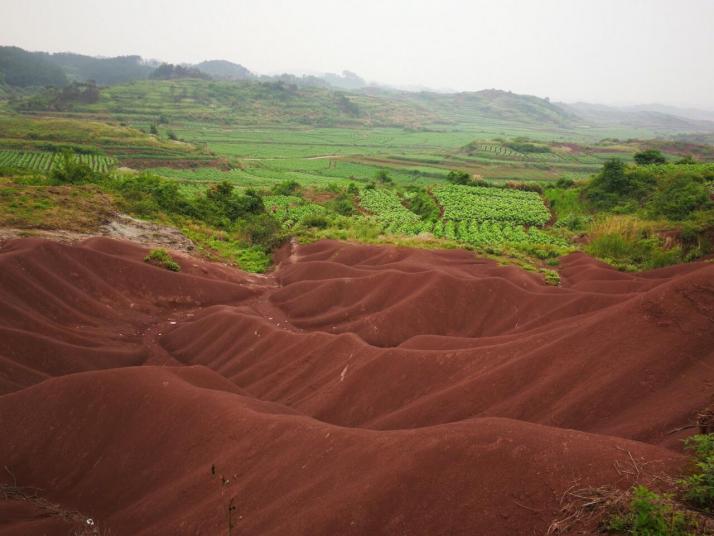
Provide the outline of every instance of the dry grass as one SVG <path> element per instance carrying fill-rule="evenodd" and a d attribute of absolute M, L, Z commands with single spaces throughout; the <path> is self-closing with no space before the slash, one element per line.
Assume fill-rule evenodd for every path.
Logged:
<path fill-rule="evenodd" d="M 663 494 L 660 498 L 675 510 L 684 512 L 692 519 L 696 521 L 703 534 L 714 534 L 714 520 L 692 509 L 676 500 L 677 480 L 666 474 L 650 469 L 651 463 L 634 457 L 629 450 L 618 448 L 625 455 L 623 460 L 616 460 L 613 464 L 613 468 L 627 485 L 625 489 L 611 486 L 589 487 L 581 487 L 576 483 L 564 491 L 560 500 L 560 516 L 549 525 L 546 535 L 590 534 L 600 532 L 610 518 L 627 513 L 631 506 L 635 486 L 642 485 Z"/>
<path fill-rule="evenodd" d="M 632 241 L 652 235 L 666 226 L 663 222 L 651 221 L 645 221 L 630 215 L 608 215 L 601 218 L 596 219 L 588 226 L 587 233 L 592 240 L 608 235 L 617 235 L 628 241 Z"/>

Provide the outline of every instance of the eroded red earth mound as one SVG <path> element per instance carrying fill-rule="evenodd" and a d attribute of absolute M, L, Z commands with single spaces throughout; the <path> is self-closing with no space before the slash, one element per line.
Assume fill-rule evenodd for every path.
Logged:
<path fill-rule="evenodd" d="M 542 534 L 558 514 L 564 491 L 573 486 L 631 486 L 620 465 L 636 459 L 653 471 L 677 471 L 682 467 L 681 438 L 692 430 L 668 433 L 691 422 L 710 403 L 714 378 L 714 263 L 697 263 L 639 274 L 622 274 L 580 253 L 561 260 L 561 287 L 546 286 L 536 275 L 474 258 L 470 252 L 412 250 L 325 241 L 295 248 L 268 277 L 252 275 L 184 257 L 180 274 L 144 264 L 145 248 L 98 238 L 73 246 L 27 238 L 3 243 L 0 251 L 0 480 L 5 489 L 22 488 L 21 493 L 0 495 L 0 534 L 63 534 L 88 517 L 113 536 L 151 534 L 228 534 L 229 512 L 234 534 L 268 535 L 405 534 Z"/>

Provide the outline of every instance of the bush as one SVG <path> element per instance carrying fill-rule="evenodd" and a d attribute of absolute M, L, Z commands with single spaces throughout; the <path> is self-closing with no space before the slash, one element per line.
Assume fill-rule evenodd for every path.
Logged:
<path fill-rule="evenodd" d="M 64 183 L 75 183 L 92 182 L 98 177 L 88 164 L 83 163 L 70 152 L 63 152 L 61 158 L 59 165 L 54 168 L 51 173 L 51 179 Z"/>
<path fill-rule="evenodd" d="M 641 165 L 662 164 L 666 163 L 666 159 L 663 154 L 659 150 L 653 149 L 643 151 L 639 152 L 634 155 L 634 159 L 637 165 Z"/>
<path fill-rule="evenodd" d="M 300 189 L 300 185 L 297 181 L 293 180 L 286 180 L 274 186 L 271 191 L 275 195 L 285 195 L 283 196 L 295 195 Z"/>
<path fill-rule="evenodd" d="M 556 227 L 565 227 L 571 231 L 576 232 L 585 230 L 586 226 L 592 219 L 588 216 L 583 216 L 575 213 L 571 213 L 556 222 Z"/>
<path fill-rule="evenodd" d="M 423 221 L 436 221 L 439 217 L 440 209 L 433 198 L 424 190 L 420 188 L 413 187 L 408 190 L 404 197 L 406 207 L 416 214 L 420 216 Z"/>
<path fill-rule="evenodd" d="M 300 222 L 303 226 L 321 229 L 325 229 L 329 226 L 329 222 L 324 216 L 316 215 L 310 215 L 304 217 Z"/>
<path fill-rule="evenodd" d="M 240 225 L 240 229 L 244 237 L 253 245 L 258 245 L 266 249 L 271 249 L 277 246 L 283 241 L 282 228 L 279 221 L 272 216 L 266 213 L 253 215 L 245 219 Z"/>
<path fill-rule="evenodd" d="M 707 187 L 702 183 L 698 182 L 688 175 L 683 173 L 679 173 L 663 179 L 648 205 L 653 216 L 662 216 L 676 220 L 682 220 L 688 217 L 692 212 L 709 204 L 709 193 Z"/>
<path fill-rule="evenodd" d="M 538 193 L 542 195 L 544 192 L 543 187 L 536 183 L 529 183 L 509 181 L 506 183 L 506 187 L 512 189 L 524 191 L 529 191 Z"/>
<path fill-rule="evenodd" d="M 708 434 L 694 435 L 685 442 L 686 448 L 694 453 L 696 470 L 693 474 L 683 479 L 679 483 L 683 490 L 685 500 L 697 508 L 711 513 L 714 509 L 714 435 Z"/>
<path fill-rule="evenodd" d="M 113 185 L 122 196 L 130 211 L 146 216 L 153 215 L 162 210 L 168 213 L 186 215 L 190 216 L 195 215 L 195 209 L 187 199 L 182 195 L 176 182 L 165 180 L 158 176 L 146 173 L 121 179 Z"/>
<path fill-rule="evenodd" d="M 453 170 L 448 173 L 446 179 L 450 182 L 454 184 L 465 185 L 469 185 L 472 181 L 471 176 L 469 173 L 457 170 Z"/>
<path fill-rule="evenodd" d="M 546 269 L 543 272 L 545 283 L 552 286 L 560 286 L 560 277 L 558 272 L 554 270 Z"/>
<path fill-rule="evenodd" d="M 666 495 L 660 495 L 643 486 L 636 486 L 627 512 L 616 514 L 606 521 L 604 528 L 607 532 L 611 532 L 642 536 L 692 536 L 697 528 L 696 522 L 684 512 L 676 509 L 673 505 L 670 497 Z"/>
<path fill-rule="evenodd" d="M 144 259 L 145 262 L 161 267 L 174 272 L 179 272 L 181 269 L 180 265 L 172 258 L 166 250 L 162 249 L 152 249 Z"/>
<path fill-rule="evenodd" d="M 384 185 L 389 185 L 393 184 L 393 181 L 386 170 L 380 170 L 376 173 L 375 177 L 376 181 Z"/>

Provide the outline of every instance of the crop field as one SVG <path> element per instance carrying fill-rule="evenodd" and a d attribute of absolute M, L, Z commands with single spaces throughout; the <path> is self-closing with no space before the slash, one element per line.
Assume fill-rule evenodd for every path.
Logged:
<path fill-rule="evenodd" d="M 374 189 L 363 189 L 360 194 L 360 203 L 362 208 L 372 213 L 385 230 L 393 234 L 418 234 L 424 230 L 424 222 L 414 213 L 402 205 L 399 197 L 394 190 Z"/>
<path fill-rule="evenodd" d="M 550 220 L 550 213 L 537 193 L 518 190 L 449 185 L 434 188 L 433 192 L 443 211 L 443 217 L 436 222 L 424 221 L 403 205 L 399 196 L 395 191 L 386 189 L 363 189 L 360 195 L 360 206 L 376 219 L 387 233 L 411 235 L 427 232 L 438 238 L 464 242 L 476 246 L 525 245 L 547 244 L 559 247 L 568 247 L 567 242 L 538 228 Z"/>
<path fill-rule="evenodd" d="M 49 171 L 61 161 L 61 154 L 50 152 L 29 152 L 1 150 L 0 153 L 0 167 L 13 167 L 43 172 Z M 94 171 L 101 172 L 105 172 L 113 166 L 116 162 L 113 158 L 101 155 L 91 154 L 76 154 L 75 157 L 80 161 L 89 165 Z"/>
<path fill-rule="evenodd" d="M 435 197 L 444 210 L 444 219 L 451 220 L 497 221 L 523 225 L 544 225 L 550 218 L 550 213 L 543 203 L 540 195 L 534 192 L 495 188 L 453 185 L 440 185 L 433 189 Z"/>
<path fill-rule="evenodd" d="M 559 238 L 549 234 L 535 227 L 526 228 L 522 225 L 516 225 L 499 221 L 455 220 L 441 220 L 435 224 L 431 232 L 437 237 L 460 241 L 479 246 L 522 245 L 547 244 L 562 247 L 567 247 L 568 243 Z"/>

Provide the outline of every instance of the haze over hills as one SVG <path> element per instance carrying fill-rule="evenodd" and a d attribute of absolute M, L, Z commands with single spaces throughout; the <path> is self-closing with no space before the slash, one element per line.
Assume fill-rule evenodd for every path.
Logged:
<path fill-rule="evenodd" d="M 103 58 L 71 53 L 29 52 L 17 47 L 0 47 L 0 75 L 6 87 L 64 86 L 72 82 L 93 81 L 103 87 L 155 78 L 189 78 L 200 72 L 202 77 L 222 81 L 245 82 L 281 82 L 303 88 L 319 88 L 352 92 L 356 97 L 331 96 L 329 100 L 337 102 L 347 122 L 366 113 L 359 101 L 368 98 L 380 108 L 401 109 L 400 114 L 379 120 L 377 124 L 414 124 L 404 118 L 404 109 L 409 108 L 408 116 L 419 121 L 456 122 L 484 118 L 527 124 L 547 124 L 561 128 L 592 125 L 601 126 L 622 126 L 647 129 L 664 134 L 693 133 L 697 134 L 714 132 L 714 112 L 710 112 L 659 105 L 644 105 L 617 107 L 586 103 L 551 103 L 549 99 L 494 89 L 451 93 L 432 91 L 406 91 L 369 83 L 353 72 L 298 76 L 290 74 L 269 76 L 256 74 L 243 65 L 224 60 L 207 60 L 194 65 L 184 64 L 172 70 L 154 60 L 145 60 L 137 55 Z M 326 103 L 308 90 L 298 89 L 292 92 L 307 92 L 308 106 L 319 110 Z M 241 91 L 236 89 L 232 94 L 224 89 L 222 93 L 228 98 L 240 97 Z M 266 88 L 264 98 L 270 101 L 275 97 L 274 91 Z"/>

